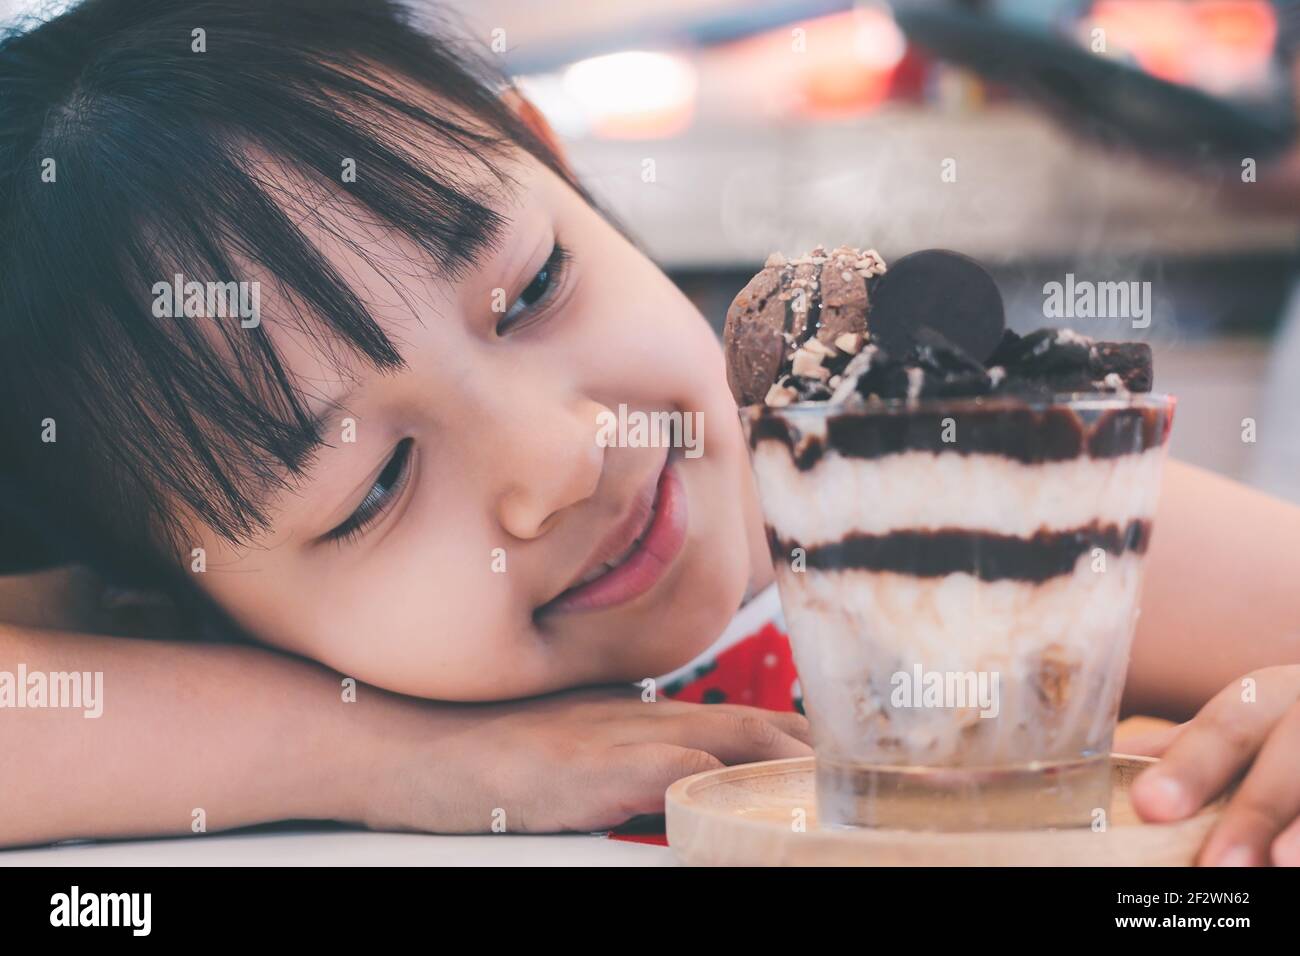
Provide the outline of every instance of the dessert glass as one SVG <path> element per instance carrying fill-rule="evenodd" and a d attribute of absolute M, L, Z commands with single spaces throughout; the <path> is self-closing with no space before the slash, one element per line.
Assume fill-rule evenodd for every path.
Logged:
<path fill-rule="evenodd" d="M 1110 751 L 1138 607 L 1143 561 L 1150 535 L 1174 405 L 1170 396 L 1086 393 L 1031 399 L 994 397 L 753 406 L 741 410 L 816 755 L 817 808 L 820 825 L 955 830 L 1096 826 L 1110 810 Z"/>

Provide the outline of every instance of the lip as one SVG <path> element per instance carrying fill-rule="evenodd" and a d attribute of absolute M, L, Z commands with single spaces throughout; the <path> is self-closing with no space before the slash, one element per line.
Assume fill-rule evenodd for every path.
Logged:
<path fill-rule="evenodd" d="M 605 540 L 574 580 L 580 580 L 590 569 L 620 554 L 639 536 L 643 536 L 640 544 L 618 565 L 592 581 L 570 587 L 539 609 L 539 613 L 556 613 L 605 609 L 627 603 L 647 592 L 662 580 L 684 546 L 688 524 L 685 491 L 669 457 L 659 475 L 652 491 L 653 517 L 647 527 L 633 520 L 636 512 Z"/>

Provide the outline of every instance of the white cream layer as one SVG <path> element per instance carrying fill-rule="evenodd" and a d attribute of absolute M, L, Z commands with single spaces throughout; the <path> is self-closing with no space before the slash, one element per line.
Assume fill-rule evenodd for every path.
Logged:
<path fill-rule="evenodd" d="M 1165 449 L 1157 446 L 1142 453 L 1102 459 L 1082 457 L 1060 462 L 1025 464 L 997 455 L 910 451 L 871 459 L 850 458 L 829 452 L 807 471 L 800 471 L 783 443 L 763 440 L 755 449 L 753 461 L 767 522 L 783 538 L 808 546 L 841 540 L 846 533 L 882 534 L 899 530 L 965 529 L 1028 537 L 1041 530 L 1073 530 L 1095 521 L 1122 527 L 1132 520 L 1153 517 Z"/>

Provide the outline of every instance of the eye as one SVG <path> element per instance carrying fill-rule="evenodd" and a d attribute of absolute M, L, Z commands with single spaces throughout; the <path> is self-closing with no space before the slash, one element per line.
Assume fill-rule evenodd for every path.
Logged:
<path fill-rule="evenodd" d="M 570 254 L 557 240 L 549 257 L 497 324 L 495 333 L 503 335 L 527 325 L 530 317 L 541 314 L 537 307 L 550 299 L 559 287 L 570 259 Z"/>
<path fill-rule="evenodd" d="M 329 541 L 346 541 L 356 538 L 385 513 L 398 496 L 406 481 L 409 468 L 410 453 L 413 447 L 413 439 L 407 438 L 400 442 L 359 505 L 350 516 L 323 537 Z"/>

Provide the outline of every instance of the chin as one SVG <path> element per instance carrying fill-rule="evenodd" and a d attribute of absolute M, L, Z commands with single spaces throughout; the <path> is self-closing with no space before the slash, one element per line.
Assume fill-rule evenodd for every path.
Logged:
<path fill-rule="evenodd" d="M 653 673 L 666 674 L 687 663 L 711 646 L 724 631 L 737 610 L 743 597 L 749 574 L 747 562 L 737 559 L 737 550 L 718 547 L 714 538 L 714 547 L 707 553 L 693 554 L 690 562 L 682 567 L 683 586 L 674 590 L 661 619 L 674 639 L 662 646 L 662 652 L 655 655 Z M 659 633 L 661 641 L 665 630 L 661 623 Z"/>

